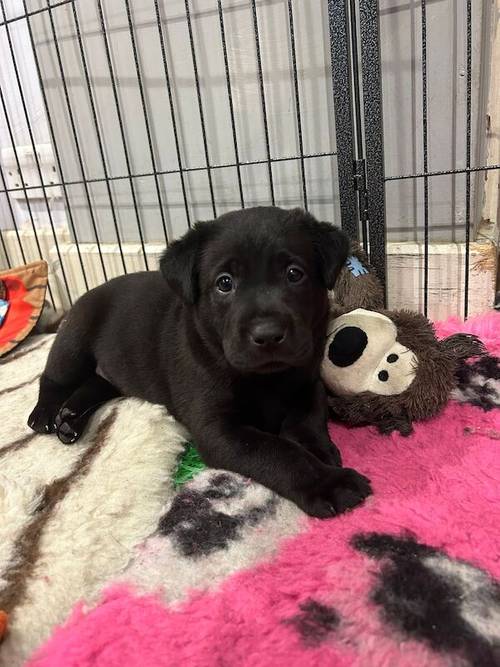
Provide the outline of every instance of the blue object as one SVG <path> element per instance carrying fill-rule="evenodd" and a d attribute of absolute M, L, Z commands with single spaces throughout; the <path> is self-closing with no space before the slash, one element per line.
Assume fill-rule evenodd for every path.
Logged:
<path fill-rule="evenodd" d="M 360 262 L 358 258 L 354 256 L 350 256 L 347 260 L 347 267 L 354 277 L 358 277 L 362 275 L 367 275 L 369 272 L 367 268 Z"/>
<path fill-rule="evenodd" d="M 9 306 L 9 302 L 2 299 L 0 299 L 0 325 L 1 327 L 5 319 Z"/>

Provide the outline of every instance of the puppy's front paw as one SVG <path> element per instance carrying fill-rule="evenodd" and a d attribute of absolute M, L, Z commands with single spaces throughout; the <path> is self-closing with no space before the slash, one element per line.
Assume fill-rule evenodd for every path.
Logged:
<path fill-rule="evenodd" d="M 333 478 L 333 488 L 334 504 L 337 514 L 339 514 L 352 509 L 363 502 L 368 496 L 372 494 L 372 489 L 369 479 L 353 469 L 345 468 L 339 471 L 335 471 Z"/>
<path fill-rule="evenodd" d="M 372 492 L 370 481 L 364 476 L 352 469 L 347 468 L 335 469 L 330 468 L 324 478 L 307 492 L 301 505 L 305 512 L 311 516 L 322 518 L 328 518 L 352 509 L 362 503 Z"/>

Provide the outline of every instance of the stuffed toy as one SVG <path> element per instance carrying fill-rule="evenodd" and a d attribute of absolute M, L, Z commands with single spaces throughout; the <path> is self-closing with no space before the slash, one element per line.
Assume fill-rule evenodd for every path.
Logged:
<path fill-rule="evenodd" d="M 9 308 L 10 304 L 7 298 L 7 290 L 4 282 L 0 278 L 0 327 L 6 318 L 7 312 Z"/>
<path fill-rule="evenodd" d="M 373 268 L 369 263 L 367 255 L 358 243 L 354 242 L 351 245 L 350 254 L 344 266 L 341 270 L 335 285 L 335 290 L 330 293 L 330 300 L 332 309 L 352 310 L 356 308 L 377 309 L 384 309 L 384 289 Z"/>
<path fill-rule="evenodd" d="M 0 645 L 4 638 L 7 631 L 8 619 L 7 613 L 1 610 L 0 611 Z"/>
<path fill-rule="evenodd" d="M 26 265 L 0 272 L 0 357 L 8 353 L 28 336 L 34 329 L 40 317 L 43 308 L 48 280 L 48 266 L 45 261 L 41 260 Z"/>
<path fill-rule="evenodd" d="M 435 415 L 444 407 L 457 383 L 456 374 L 459 364 L 465 359 L 486 353 L 482 344 L 474 335 L 456 334 L 442 340 L 437 339 L 433 326 L 423 315 L 407 311 L 389 311 L 379 308 L 384 291 L 361 250 L 354 248 L 353 254 L 341 272 L 340 283 L 332 297 L 332 314 L 321 372 L 328 394 L 328 402 L 332 416 L 353 425 L 375 424 L 381 433 L 389 433 L 397 429 L 402 435 L 410 435 L 414 421 L 427 419 Z"/>

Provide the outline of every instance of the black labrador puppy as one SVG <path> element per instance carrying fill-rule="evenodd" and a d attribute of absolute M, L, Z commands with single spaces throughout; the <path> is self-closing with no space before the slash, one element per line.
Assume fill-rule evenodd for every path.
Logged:
<path fill-rule="evenodd" d="M 99 405 L 118 395 L 133 396 L 166 406 L 172 415 L 187 427 L 207 465 L 234 471 L 259 482 L 292 501 L 313 517 L 327 517 L 358 505 L 371 492 L 368 480 L 354 470 L 341 467 L 340 454 L 328 437 L 325 393 L 318 374 L 324 348 L 328 315 L 327 289 L 331 289 L 348 253 L 348 240 L 340 230 L 298 209 L 289 211 L 273 207 L 261 207 L 224 214 L 214 221 L 200 223 L 166 250 L 158 272 L 145 272 L 119 277 L 86 293 L 74 306 L 60 327 L 40 383 L 39 400 L 27 423 L 38 433 L 56 432 L 64 443 L 74 442 L 81 434 L 89 418 Z"/>

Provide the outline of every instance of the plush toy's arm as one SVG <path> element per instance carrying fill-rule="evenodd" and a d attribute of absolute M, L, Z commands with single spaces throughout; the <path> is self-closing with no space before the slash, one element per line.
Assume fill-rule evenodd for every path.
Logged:
<path fill-rule="evenodd" d="M 440 341 L 440 348 L 456 360 L 465 359 L 486 354 L 486 349 L 483 343 L 477 336 L 471 334 L 457 333 L 459 334 L 454 334 Z"/>
<path fill-rule="evenodd" d="M 345 410 L 339 409 L 338 397 L 333 397 L 330 393 L 329 398 L 329 417 L 334 421 L 340 421 L 353 423 L 357 426 L 370 425 L 376 426 L 379 432 L 384 435 L 388 435 L 397 430 L 402 436 L 407 437 L 413 433 L 412 421 L 406 412 L 404 414 L 394 415 L 374 416 L 373 419 L 359 418 L 359 412 L 357 418 L 353 418 L 353 415 L 345 412 Z"/>
<path fill-rule="evenodd" d="M 366 254 L 358 243 L 352 241 L 349 256 L 338 277 L 332 297 L 332 303 L 347 311 L 358 308 L 375 309 L 384 309 L 384 289 L 374 270 L 370 265 Z"/>
<path fill-rule="evenodd" d="M 413 429 L 411 421 L 406 414 L 395 416 L 387 416 L 380 419 L 376 424 L 378 429 L 381 434 L 388 435 L 397 430 L 402 436 L 406 437 L 413 433 Z"/>

